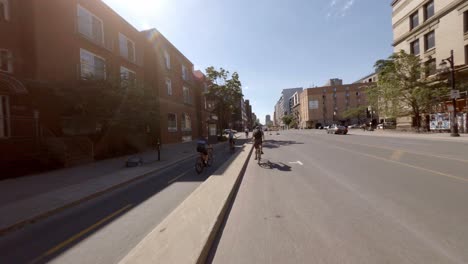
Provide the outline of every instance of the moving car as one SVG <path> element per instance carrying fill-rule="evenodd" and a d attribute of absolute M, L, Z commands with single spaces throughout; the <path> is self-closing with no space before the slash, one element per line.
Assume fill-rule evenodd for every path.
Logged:
<path fill-rule="evenodd" d="M 344 126 L 337 125 L 335 124 L 336 125 L 332 125 L 327 129 L 327 133 L 330 134 L 341 134 L 346 135 L 348 131 L 348 129 Z"/>
<path fill-rule="evenodd" d="M 224 134 L 229 134 L 231 130 L 232 129 L 224 129 Z M 237 131 L 233 129 L 232 130 L 233 133 L 237 133 Z"/>

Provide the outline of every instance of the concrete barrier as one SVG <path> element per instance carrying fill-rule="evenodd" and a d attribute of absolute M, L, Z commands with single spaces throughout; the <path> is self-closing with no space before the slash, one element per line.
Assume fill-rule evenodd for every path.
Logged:
<path fill-rule="evenodd" d="M 188 263 L 204 263 L 207 257 L 218 230 L 222 223 L 230 203 L 233 198 L 236 188 L 239 184 L 250 158 L 253 148 L 253 144 L 245 144 L 241 151 L 231 162 L 227 162 L 202 184 L 152 231 L 124 258 L 120 262 L 120 264 L 149 263 L 175 263 L 179 264 Z"/>

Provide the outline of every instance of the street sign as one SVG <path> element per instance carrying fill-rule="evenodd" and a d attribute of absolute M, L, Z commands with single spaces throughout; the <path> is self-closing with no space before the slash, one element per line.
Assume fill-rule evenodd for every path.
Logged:
<path fill-rule="evenodd" d="M 453 112 L 454 110 L 454 108 L 452 104 L 448 104 L 447 107 L 447 108 L 449 112 Z"/>
<path fill-rule="evenodd" d="M 456 99 L 460 98 L 460 94 L 459 90 L 451 90 L 450 95 L 451 99 Z"/>

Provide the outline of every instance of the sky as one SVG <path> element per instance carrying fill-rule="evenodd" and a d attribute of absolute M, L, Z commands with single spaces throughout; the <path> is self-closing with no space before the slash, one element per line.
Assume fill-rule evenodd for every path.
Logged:
<path fill-rule="evenodd" d="M 244 98 L 250 100 L 253 110 L 263 124 L 266 114 L 273 116 L 274 106 L 280 97 L 282 89 L 300 87 L 306 88 L 324 85 L 328 79 L 335 78 L 343 79 L 344 83 L 351 83 L 373 72 L 373 66 L 376 61 L 388 57 L 392 51 L 391 0 L 377 0 L 130 0 L 102 0 L 140 31 L 154 27 L 164 35 L 193 63 L 195 68 L 204 71 L 208 66 L 221 67 L 230 71 L 239 73 L 243 88 Z"/>

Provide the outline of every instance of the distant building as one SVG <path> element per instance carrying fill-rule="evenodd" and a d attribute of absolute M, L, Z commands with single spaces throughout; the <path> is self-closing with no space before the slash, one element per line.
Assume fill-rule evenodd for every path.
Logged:
<path fill-rule="evenodd" d="M 362 115 L 349 118 L 343 116 L 344 112 L 349 109 L 361 107 L 366 107 L 368 103 L 365 93 L 365 89 L 370 84 L 364 83 L 356 83 L 350 84 L 318 87 L 305 89 L 300 95 L 298 114 L 299 118 L 299 128 L 315 128 L 321 125 L 323 126 L 336 123 L 341 124 L 349 124 L 360 123 L 367 119 L 366 111 L 362 109 Z"/>
<path fill-rule="evenodd" d="M 282 94 L 275 106 L 275 122 L 277 126 L 284 127 L 284 124 L 282 118 L 286 115 L 290 115 L 292 112 L 292 105 L 290 100 L 293 95 L 297 92 L 300 92 L 304 89 L 301 87 L 299 88 L 295 88 L 283 89 Z"/>
<path fill-rule="evenodd" d="M 373 73 L 371 74 L 370 74 L 360 79 L 353 83 L 374 83 L 378 81 L 378 75 L 377 73 Z"/>
<path fill-rule="evenodd" d="M 329 79 L 324 86 L 329 86 L 342 85 L 343 82 L 342 79 L 335 78 L 333 79 Z"/>
<path fill-rule="evenodd" d="M 273 122 L 271 120 L 271 116 L 270 115 L 266 115 L 265 118 L 265 125 L 269 126 L 267 125 L 273 125 Z"/>

